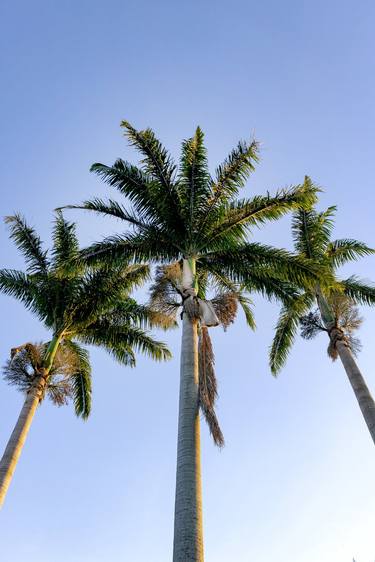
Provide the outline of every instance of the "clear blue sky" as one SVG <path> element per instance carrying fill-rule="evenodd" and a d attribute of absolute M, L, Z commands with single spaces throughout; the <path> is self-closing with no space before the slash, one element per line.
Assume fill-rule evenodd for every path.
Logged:
<path fill-rule="evenodd" d="M 300 182 L 307 173 L 325 189 L 320 206 L 339 205 L 336 237 L 356 237 L 374 245 L 374 169 L 375 111 L 374 48 L 375 4 L 369 1 L 212 1 L 41 1 L 3 1 L 0 15 L 1 91 L 1 216 L 21 210 L 49 242 L 53 208 L 95 195 L 105 196 L 105 187 L 87 171 L 94 160 L 110 163 L 117 157 L 135 158 L 120 134 L 119 122 L 124 117 L 140 128 L 151 126 L 176 156 L 181 139 L 191 135 L 197 123 L 204 129 L 212 168 L 223 159 L 236 142 L 253 134 L 262 142 L 262 160 L 246 192 L 259 193 Z M 256 298 L 257 333 L 248 333 L 242 319 L 224 335 L 219 329 L 213 332 L 220 388 L 219 413 L 227 444 L 222 453 L 216 450 L 203 426 L 203 471 L 206 562 L 352 562 L 373 562 L 375 555 L 375 451 L 341 366 L 328 360 L 324 336 L 313 342 L 298 341 L 283 373 L 274 381 L 267 366 L 267 351 L 278 309 Z M 94 410 L 87 424 L 76 419 L 71 408 L 56 409 L 45 403 L 38 411 L 0 518 L 0 542 L 3 562 L 100 562 L 109 560 L 165 562 L 171 559 L 177 419 L 179 333 L 166 335 L 176 359 L 162 366 L 140 358 L 137 370 L 122 369 L 101 352 L 92 351 L 94 371 Z M 48 337 L 35 319 L 9 298 L 1 297 L 2 325 L 0 356 L 3 363 L 13 345 Z M 0 386 L 0 448 L 4 447 L 20 409 L 22 397 L 2 382 Z M 374 311 L 366 310 L 361 336 L 364 347 L 359 362 L 374 393 Z M 112 232 L 118 225 L 79 212 L 69 215 L 78 220 L 82 244 Z M 255 234 L 257 239 L 291 248 L 288 219 Z M 23 266 L 1 225 L 1 267 Z M 374 259 L 366 259 L 345 271 L 375 279 Z"/>

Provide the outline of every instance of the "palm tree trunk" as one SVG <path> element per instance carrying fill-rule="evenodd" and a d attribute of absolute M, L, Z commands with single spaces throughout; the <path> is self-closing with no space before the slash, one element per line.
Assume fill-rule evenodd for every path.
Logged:
<path fill-rule="evenodd" d="M 16 424 L 12 433 L 0 462 L 0 506 L 2 506 L 14 472 L 21 453 L 32 422 L 36 410 L 42 395 L 45 382 L 45 379 L 41 379 L 38 384 L 31 388 L 27 395 Z"/>
<path fill-rule="evenodd" d="M 324 297 L 319 287 L 317 290 L 317 300 L 323 323 L 327 329 L 330 338 L 336 348 L 341 361 L 343 365 L 368 428 L 373 441 L 375 444 L 375 403 L 373 398 L 362 374 L 346 342 L 339 339 L 333 342 L 334 334 L 334 329 L 335 322 L 333 314 L 328 303 Z"/>
<path fill-rule="evenodd" d="M 175 509 L 174 540 L 173 562 L 203 562 L 203 536 L 201 482 L 200 447 L 200 428 L 198 394 L 198 346 L 197 321 L 191 320 L 185 312 L 183 318 L 180 372 L 180 390 L 177 459 Z M 191 288 L 194 284 L 195 263 L 191 260 L 184 260 L 183 267 L 183 289 Z"/>
<path fill-rule="evenodd" d="M 44 366 L 39 377 L 34 385 L 28 392 L 16 424 L 6 447 L 4 454 L 0 461 L 0 509 L 4 502 L 6 494 L 29 431 L 32 422 L 39 402 L 43 399 L 44 391 L 46 385 L 49 372 L 52 366 L 62 336 L 58 335 L 53 338 L 48 347 L 44 361 Z"/>
<path fill-rule="evenodd" d="M 375 402 L 350 350 L 344 342 L 338 341 L 336 344 L 337 351 L 344 367 L 352 387 L 362 413 L 369 430 L 371 436 L 375 445 Z"/>

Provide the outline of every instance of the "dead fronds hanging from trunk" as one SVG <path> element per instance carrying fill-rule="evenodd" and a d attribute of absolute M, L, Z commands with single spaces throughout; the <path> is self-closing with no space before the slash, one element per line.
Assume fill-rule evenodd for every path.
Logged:
<path fill-rule="evenodd" d="M 211 300 L 213 306 L 217 316 L 225 331 L 234 321 L 237 315 L 238 309 L 238 294 L 234 292 L 227 292 L 216 296 Z"/>
<path fill-rule="evenodd" d="M 216 445 L 220 447 L 224 446 L 224 438 L 217 419 L 214 407 L 216 399 L 218 395 L 217 388 L 217 381 L 214 366 L 215 360 L 211 340 L 206 326 L 202 326 L 200 331 L 198 356 L 199 362 L 199 404 L 208 425 L 211 434 Z"/>
<path fill-rule="evenodd" d="M 149 305 L 151 309 L 158 313 L 170 318 L 172 322 L 175 321 L 178 308 L 182 305 L 182 285 L 181 287 L 182 273 L 180 262 L 175 262 L 174 264 L 156 267 L 156 270 L 154 283 L 150 286 L 150 298 Z"/>
<path fill-rule="evenodd" d="M 329 329 L 324 326 L 322 322 L 319 310 L 311 312 L 300 319 L 301 328 L 301 336 L 306 339 L 311 339 L 316 336 L 319 332 L 324 331 L 328 333 L 330 340 L 327 350 L 328 356 L 334 361 L 338 358 L 337 343 L 341 342 L 349 348 L 354 355 L 357 355 L 361 348 L 360 339 L 354 336 L 355 331 L 359 329 L 363 321 L 354 302 L 344 294 L 340 293 L 333 293 L 326 299 L 334 318 L 334 325 Z"/>

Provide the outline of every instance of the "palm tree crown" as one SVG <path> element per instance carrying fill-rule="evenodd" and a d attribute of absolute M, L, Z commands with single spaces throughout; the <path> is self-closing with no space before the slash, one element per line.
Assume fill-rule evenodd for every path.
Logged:
<path fill-rule="evenodd" d="M 27 264 L 26 272 L 6 269 L 0 270 L 0 291 L 18 299 L 40 319 L 58 342 L 57 366 L 47 365 L 61 373 L 62 358 L 67 360 L 66 368 L 72 383 L 69 392 L 74 394 L 74 401 L 77 414 L 87 418 L 90 411 L 91 397 L 90 369 L 87 352 L 79 343 L 88 344 L 102 347 L 121 363 L 131 366 L 135 365 L 135 351 L 143 352 L 158 360 L 171 356 L 163 343 L 155 341 L 143 328 L 158 325 L 162 322 L 145 306 L 140 305 L 129 296 L 130 292 L 147 278 L 149 274 L 147 266 L 137 266 L 124 263 L 110 270 L 99 268 L 94 272 L 80 266 L 65 272 L 64 266 L 78 257 L 79 247 L 74 225 L 66 221 L 59 211 L 56 218 L 53 233 L 53 247 L 50 255 L 43 248 L 40 238 L 21 216 L 17 215 L 6 218 L 12 238 L 24 256 Z M 15 361 L 15 356 L 6 368 L 8 375 L 15 374 L 18 369 L 20 385 L 26 380 L 27 364 L 37 371 L 38 361 L 30 355 L 30 349 L 34 349 L 34 356 L 45 357 L 48 346 L 41 347 L 25 345 L 19 349 L 24 354 Z"/>
<path fill-rule="evenodd" d="M 130 203 L 130 207 L 111 199 L 106 201 L 96 198 L 70 208 L 82 208 L 120 219 L 132 228 L 124 233 L 109 237 L 83 251 L 82 255 L 87 263 L 116 263 L 128 257 L 138 261 L 173 263 L 183 258 L 196 260 L 196 279 L 201 295 L 210 286 L 230 288 L 235 284 L 247 291 L 258 291 L 266 295 L 283 299 L 288 298 L 290 289 L 282 280 L 292 281 L 300 285 L 310 279 L 314 268 L 307 260 L 292 255 L 285 251 L 254 242 L 247 242 L 250 229 L 271 220 L 275 220 L 291 210 L 315 201 L 316 189 L 307 177 L 303 184 L 277 193 L 239 199 L 238 195 L 258 160 L 258 146 L 256 142 L 240 142 L 212 177 L 209 173 L 202 131 L 198 127 L 193 137 L 183 142 L 179 168 L 166 150 L 156 138 L 152 130 L 138 131 L 125 121 L 121 124 L 131 144 L 138 149 L 142 156 L 140 168 L 118 158 L 113 166 L 94 164 L 91 170 L 120 192 Z"/>
<path fill-rule="evenodd" d="M 329 330 L 336 328 L 345 336 L 347 343 L 354 353 L 358 348 L 358 341 L 352 338 L 352 333 L 360 324 L 355 305 L 375 305 L 375 287 L 353 275 L 341 280 L 337 275 L 337 269 L 344 264 L 374 253 L 375 251 L 362 242 L 352 239 L 331 240 L 336 207 L 332 206 L 323 212 L 317 212 L 314 208 L 298 210 L 294 213 L 292 227 L 295 249 L 301 257 L 312 259 L 331 273 L 331 281 L 326 282 L 324 286 L 319 284 L 307 287 L 282 307 L 270 353 L 270 364 L 272 372 L 276 374 L 285 363 L 299 326 L 302 326 L 302 336 L 309 339 L 320 330 L 327 330 L 327 326 L 322 322 L 320 312 L 313 310 L 321 294 L 320 306 L 325 308 L 325 320 L 329 320 Z M 334 358 L 335 350 L 329 347 L 329 354 Z"/>

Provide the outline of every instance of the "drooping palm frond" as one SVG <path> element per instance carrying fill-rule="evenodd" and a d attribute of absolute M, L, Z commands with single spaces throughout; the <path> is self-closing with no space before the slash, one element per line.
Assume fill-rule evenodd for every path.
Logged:
<path fill-rule="evenodd" d="M 76 343 L 67 339 L 62 347 L 63 352 L 66 351 L 72 356 L 71 366 L 71 370 L 69 378 L 71 385 L 71 394 L 73 399 L 76 415 L 82 417 L 83 419 L 87 419 L 91 410 L 91 397 L 92 393 L 91 372 L 91 368 L 88 351 Z"/>
<path fill-rule="evenodd" d="M 290 352 L 292 346 L 301 320 L 301 316 L 309 309 L 314 298 L 305 293 L 301 293 L 282 307 L 275 330 L 275 335 L 270 350 L 269 361 L 272 374 L 276 375 L 284 365 Z"/>
<path fill-rule="evenodd" d="M 209 332 L 207 326 L 202 326 L 200 331 L 198 352 L 199 372 L 199 404 L 208 425 L 211 434 L 216 445 L 220 447 L 224 447 L 224 438 L 218 422 L 215 410 L 215 402 L 218 396 L 216 376 L 214 366 L 215 360 L 211 340 L 209 336 Z"/>
<path fill-rule="evenodd" d="M 154 276 L 154 281 L 150 288 L 150 300 L 149 302 L 151 309 L 170 317 L 171 319 L 175 320 L 178 309 L 182 304 L 182 271 L 179 262 L 175 262 L 169 265 L 157 267 Z"/>
<path fill-rule="evenodd" d="M 359 241 L 351 239 L 340 239 L 331 242 L 328 244 L 326 252 L 329 259 L 335 268 L 345 264 L 350 261 L 355 261 L 359 258 L 375 253 L 375 250 L 369 247 L 365 244 Z"/>
<path fill-rule="evenodd" d="M 47 251 L 43 249 L 43 246 L 41 240 L 33 228 L 29 226 L 21 215 L 15 213 L 15 215 L 5 217 L 5 222 L 9 225 L 10 231 L 10 236 L 24 256 L 27 266 L 28 273 L 44 273 L 48 270 L 49 262 L 47 256 Z"/>
<path fill-rule="evenodd" d="M 67 209 L 80 209 L 93 211 L 101 215 L 110 216 L 127 222 L 131 225 L 143 229 L 148 229 L 149 223 L 139 220 L 135 214 L 128 211 L 125 207 L 114 200 L 110 199 L 106 201 L 99 198 L 93 198 L 93 199 L 85 201 L 80 205 L 70 205 L 63 207 Z"/>
<path fill-rule="evenodd" d="M 225 331 L 235 320 L 237 315 L 238 309 L 239 297 L 238 293 L 232 292 L 226 292 L 220 294 L 216 296 L 210 301 L 214 308 L 216 314 Z"/>
<path fill-rule="evenodd" d="M 4 294 L 11 296 L 22 302 L 26 307 L 36 312 L 35 301 L 36 295 L 38 295 L 38 291 L 36 285 L 30 277 L 21 271 L 6 269 L 2 269 L 0 272 L 0 291 Z"/>
<path fill-rule="evenodd" d="M 157 361 L 163 361 L 171 358 L 171 354 L 165 343 L 155 340 L 145 331 L 135 326 L 121 325 L 113 324 L 106 319 L 100 319 L 93 323 L 80 333 L 76 335 L 76 339 L 83 343 L 101 347 L 121 363 L 131 366 L 135 366 L 134 359 L 134 352 L 138 352 L 151 358 Z M 128 352 L 129 349 L 133 351 L 130 355 Z"/>
<path fill-rule="evenodd" d="M 205 266 L 210 273 L 218 272 L 230 278 L 233 282 L 241 284 L 248 289 L 260 279 L 266 283 L 268 278 L 293 283 L 299 286 L 310 285 L 320 279 L 322 268 L 312 261 L 292 254 L 288 251 L 257 243 L 246 243 L 227 251 L 219 251 L 210 253 L 200 258 L 200 262 Z"/>
<path fill-rule="evenodd" d="M 358 304 L 369 305 L 375 305 L 375 287 L 372 283 L 366 282 L 354 275 L 350 277 L 341 281 L 345 294 L 355 302 Z"/>

